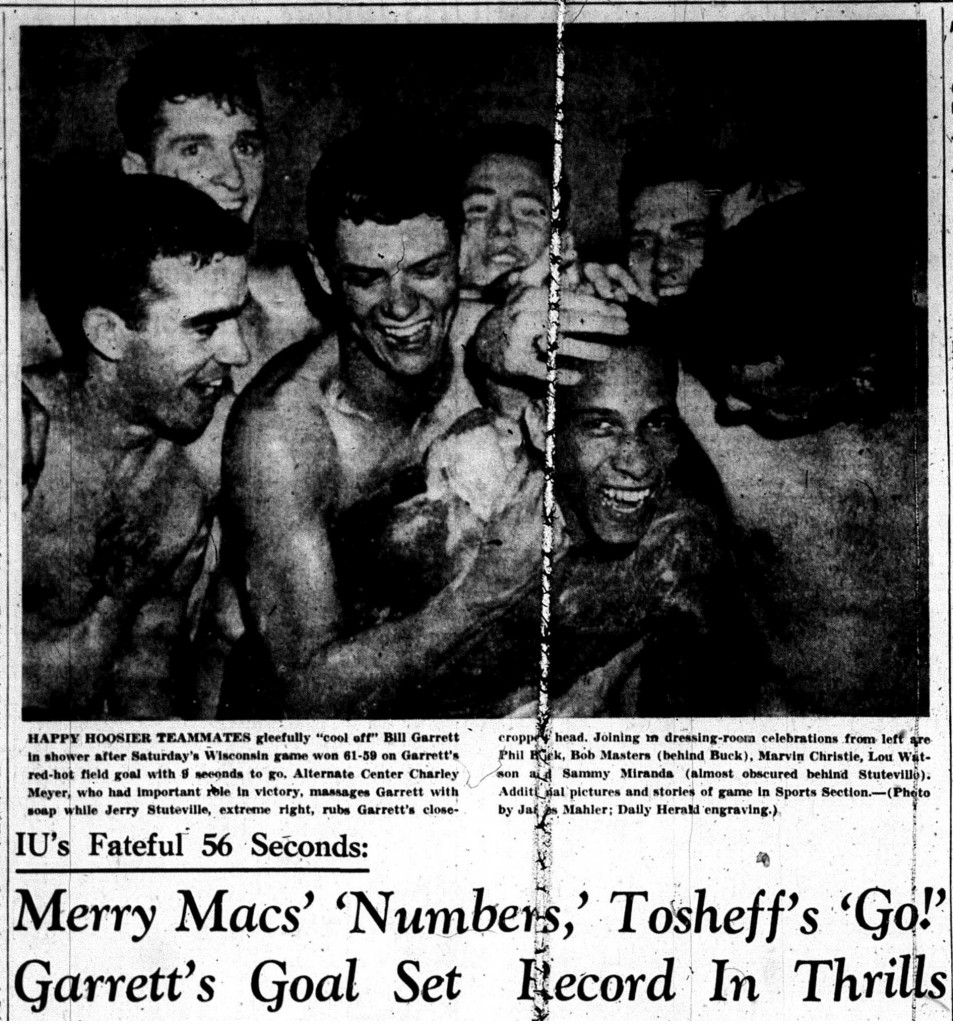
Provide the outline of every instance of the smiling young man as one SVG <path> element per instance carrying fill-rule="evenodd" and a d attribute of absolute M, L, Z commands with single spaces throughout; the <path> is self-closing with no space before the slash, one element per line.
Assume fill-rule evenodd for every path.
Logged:
<path fill-rule="evenodd" d="M 550 707 L 558 716 L 739 715 L 753 713 L 757 705 L 755 672 L 762 656 L 734 559 L 732 525 L 716 473 L 680 419 L 675 403 L 677 367 L 659 334 L 659 318 L 650 309 L 637 324 L 638 336 L 656 344 L 606 344 L 608 358 L 583 364 L 576 384 L 560 386 L 557 400 L 556 493 L 566 535 L 551 576 Z M 441 662 L 434 680 L 447 688 L 465 690 L 482 681 L 488 697 L 495 697 L 486 715 L 534 715 L 538 683 L 539 598 L 527 594 L 474 641 L 468 641 Z"/>
<path fill-rule="evenodd" d="M 616 346 L 606 362 L 587 365 L 582 383 L 560 389 L 556 457 L 558 500 L 574 543 L 552 578 L 555 596 L 553 663 L 559 665 L 565 692 L 555 692 L 554 712 L 565 715 L 724 715 L 753 713 L 755 696 L 751 669 L 759 657 L 732 551 L 732 527 L 718 477 L 681 420 L 675 402 L 677 366 L 673 357 L 649 345 Z M 641 337 L 651 337 L 652 321 L 641 325 Z M 711 672 L 716 671 L 722 685 L 712 686 Z"/>
<path fill-rule="evenodd" d="M 195 190 L 178 182 L 152 176 L 119 180 L 104 196 L 91 198 L 74 239 L 82 257 L 72 263 L 60 297 L 74 329 L 64 343 L 81 348 L 68 367 L 56 363 L 24 375 L 23 711 L 25 718 L 165 718 L 188 711 L 187 673 L 178 661 L 188 641 L 187 602 L 200 571 L 208 534 L 209 497 L 182 449 L 207 429 L 219 401 L 231 390 L 230 371 L 249 360 L 236 323 L 247 300 L 248 228 Z"/>
<path fill-rule="evenodd" d="M 179 178 L 209 195 L 222 208 L 250 224 L 258 203 L 264 182 L 265 153 L 264 114 L 256 77 L 248 65 L 226 50 L 210 46 L 210 40 L 191 42 L 174 39 L 148 48 L 138 54 L 117 99 L 117 117 L 127 147 L 121 163 L 126 174 L 155 174 Z"/>
<path fill-rule="evenodd" d="M 264 109 L 256 74 L 249 64 L 206 33 L 172 36 L 138 53 L 117 99 L 117 115 L 126 146 L 121 165 L 126 174 L 149 173 L 180 178 L 209 195 L 221 208 L 251 224 L 264 188 L 267 140 Z M 286 245 L 280 254 L 256 249 L 249 269 L 249 286 L 252 300 L 242 319 L 243 334 L 253 357 L 248 367 L 235 379 L 238 391 L 271 356 L 318 327 L 306 304 L 301 283 L 286 258 L 292 250 Z"/>
<path fill-rule="evenodd" d="M 302 342 L 276 357 L 242 396 L 231 418 L 225 449 L 225 548 L 240 584 L 246 630 L 227 670 L 223 714 L 319 717 L 420 716 L 446 705 L 430 683 L 436 666 L 539 578 L 541 474 L 500 455 L 507 442 L 484 444 L 494 429 L 462 373 L 462 344 L 451 344 L 450 331 L 457 305 L 459 199 L 431 146 L 422 140 L 392 146 L 377 133 L 345 138 L 321 158 L 308 189 L 308 220 L 315 274 L 336 309 L 336 330 L 329 337 Z M 465 530 L 478 536 L 452 580 L 399 613 L 360 598 L 362 588 L 377 581 L 372 557 L 379 534 L 370 524 L 379 509 L 392 510 L 404 500 L 458 480 L 475 458 L 485 507 L 483 517 L 468 515 Z M 434 532 L 417 540 L 425 548 L 448 545 L 470 507 L 456 492 L 442 504 L 443 514 L 427 519 Z M 429 454 L 452 452 L 454 459 L 427 467 Z M 415 153 L 411 163 L 395 155 L 405 150 Z"/>
<path fill-rule="evenodd" d="M 262 98 L 254 68 L 210 34 L 201 30 L 176 31 L 136 54 L 117 98 L 117 117 L 125 145 L 120 167 L 127 176 L 149 174 L 180 179 L 208 195 L 224 210 L 249 225 L 255 217 L 265 182 L 267 136 Z M 308 307 L 299 278 L 309 274 L 304 250 L 285 243 L 258 244 L 249 258 L 250 301 L 243 310 L 240 325 L 251 359 L 234 373 L 235 391 L 240 391 L 271 356 L 317 328 L 317 322 Z M 22 313 L 23 366 L 36 365 L 60 354 L 55 294 L 38 304 L 32 296 L 24 302 Z M 211 426 L 190 454 L 209 486 L 218 487 L 222 438 L 230 401 L 222 402 Z"/>

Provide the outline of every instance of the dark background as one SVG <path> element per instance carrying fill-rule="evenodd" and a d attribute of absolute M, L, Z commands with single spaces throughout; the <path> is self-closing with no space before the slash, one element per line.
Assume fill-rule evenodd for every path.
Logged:
<path fill-rule="evenodd" d="M 685 137 L 702 139 L 720 160 L 718 170 L 726 184 L 767 176 L 804 178 L 842 189 L 883 223 L 886 244 L 923 268 L 926 232 L 925 29 L 915 22 L 847 22 L 843 23 L 567 26 L 566 33 L 566 160 L 574 195 L 573 224 L 581 246 L 614 247 L 619 238 L 616 190 L 626 134 L 633 126 L 668 124 Z M 204 29 L 27 27 L 22 30 L 22 159 L 25 211 L 44 200 L 43 170 L 60 157 L 80 153 L 117 160 L 123 146 L 115 123 L 115 97 L 134 52 L 153 40 L 175 33 L 206 32 L 210 47 L 230 45 L 247 55 L 259 70 L 270 136 L 266 188 L 255 227 L 262 239 L 304 239 L 303 198 L 310 169 L 328 140 L 375 118 L 408 128 L 432 117 L 450 137 L 463 137 L 475 122 L 517 120 L 552 127 L 556 32 L 549 26 L 346 26 L 300 25 Z M 838 259 L 849 253 L 851 238 L 839 238 L 835 228 L 825 244 Z"/>
<path fill-rule="evenodd" d="M 918 417 L 925 410 L 926 128 L 926 27 L 915 22 L 567 26 L 566 32 L 566 167 L 574 190 L 571 220 L 579 247 L 618 258 L 621 241 L 616 189 L 627 136 L 632 132 L 667 126 L 676 140 L 701 143 L 700 174 L 728 188 L 759 179 L 799 179 L 824 198 L 824 214 L 781 280 L 807 280 L 808 305 L 797 292 L 786 299 L 813 312 L 835 307 L 847 341 L 883 357 L 892 386 Z M 301 25 L 215 28 L 24 28 L 21 39 L 23 229 L 25 281 L 28 288 L 31 249 L 68 267 L 69 247 L 57 236 L 56 203 L 81 206 L 84 196 L 80 174 L 54 179 L 49 170 L 70 158 L 104 161 L 117 168 L 122 146 L 115 120 L 115 96 L 135 52 L 154 40 L 176 33 L 205 33 L 210 48 L 228 45 L 246 54 L 258 69 L 265 101 L 269 146 L 265 191 L 255 226 L 262 241 L 304 240 L 303 200 L 310 170 L 326 144 L 356 126 L 376 121 L 415 130 L 428 120 L 455 142 L 481 121 L 518 121 L 553 127 L 555 32 L 553 26 L 341 26 Z M 924 532 L 905 535 L 879 570 L 849 581 L 860 588 L 868 578 L 892 596 L 883 627 L 902 631 L 912 645 L 925 621 L 925 608 L 911 598 L 908 571 L 923 588 Z M 894 680 L 886 669 L 882 707 L 909 711 L 916 678 Z M 908 523 L 925 508 L 922 494 L 912 489 L 888 497 Z M 787 310 L 765 310 L 765 332 L 770 335 Z M 811 339 L 822 360 L 830 328 Z M 381 160 L 413 160 L 412 152 L 382 152 Z M 816 699 L 827 681 L 813 678 L 807 685 Z M 840 709 L 870 713 L 858 702 Z M 812 635 L 804 640 L 820 649 L 824 641 Z M 790 599 L 806 603 L 806 589 Z M 769 274 L 782 260 L 760 268 Z"/>

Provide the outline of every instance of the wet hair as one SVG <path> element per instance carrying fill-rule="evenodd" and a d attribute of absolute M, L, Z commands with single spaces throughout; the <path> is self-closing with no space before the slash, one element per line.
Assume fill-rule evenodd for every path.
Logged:
<path fill-rule="evenodd" d="M 263 125 L 262 99 L 255 72 L 242 58 L 222 47 L 220 42 L 203 33 L 198 37 L 191 35 L 187 38 L 175 35 L 140 52 L 133 61 L 127 78 L 117 94 L 117 113 L 119 126 L 128 150 L 150 160 L 156 135 L 163 129 L 162 102 L 173 104 L 208 96 L 220 106 L 242 111 Z"/>
<path fill-rule="evenodd" d="M 252 237 L 248 226 L 219 208 L 215 202 L 195 188 L 176 179 L 150 175 L 117 175 L 85 195 L 84 205 L 66 223 L 65 245 L 38 293 L 38 300 L 66 355 L 76 360 L 87 351 L 81 320 L 88 309 L 100 307 L 116 312 L 131 329 L 142 329 L 150 300 L 160 296 L 152 276 L 152 264 L 162 258 L 184 258 L 197 268 L 208 265 L 218 256 L 243 256 L 250 248 Z"/>
<path fill-rule="evenodd" d="M 455 243 L 459 241 L 462 217 L 460 201 L 445 164 L 444 149 L 429 136 L 409 137 L 404 133 L 363 130 L 348 135 L 329 146 L 313 170 L 307 191 L 306 212 L 310 244 L 321 265 L 330 273 L 336 261 L 336 232 L 339 221 L 348 221 L 356 225 L 369 221 L 383 225 L 393 225 L 421 216 L 428 216 L 444 222 Z"/>
<path fill-rule="evenodd" d="M 636 352 L 661 372 L 665 386 L 675 403 L 679 384 L 679 363 L 678 350 L 673 337 L 674 321 L 655 308 L 638 302 L 629 308 L 630 336 L 622 338 L 611 336 L 591 336 L 589 340 L 598 341 L 614 350 L 604 363 L 589 361 L 573 361 L 573 366 L 584 374 L 583 380 L 577 385 L 560 385 L 557 389 L 557 437 L 561 428 L 560 412 L 572 411 L 581 388 L 611 371 L 614 364 L 625 352 Z M 707 455 L 679 413 L 675 426 L 679 452 L 668 470 L 669 485 L 682 494 L 706 506 L 726 523 L 731 521 L 732 516 L 720 477 Z"/>
<path fill-rule="evenodd" d="M 536 164 L 547 183 L 552 184 L 554 144 L 553 134 L 538 125 L 511 122 L 496 124 L 483 124 L 478 126 L 467 136 L 461 149 L 460 164 L 460 179 L 463 184 L 472 170 L 484 158 L 496 154 L 517 157 Z M 564 161 L 564 170 L 561 185 L 561 201 L 563 210 L 568 210 L 570 199 L 570 187 Z"/>
<path fill-rule="evenodd" d="M 628 229 L 631 211 L 640 194 L 647 188 L 671 182 L 698 181 L 710 197 L 713 215 L 721 196 L 723 183 L 718 181 L 711 154 L 701 145 L 669 130 L 656 129 L 630 134 L 626 147 L 619 183 L 619 209 L 623 228 Z"/>
<path fill-rule="evenodd" d="M 615 350 L 636 350 L 661 370 L 666 387 L 675 395 L 678 386 L 679 374 L 678 349 L 675 336 L 677 332 L 676 321 L 646 303 L 634 301 L 627 306 L 629 333 L 623 336 L 586 335 L 586 340 L 596 342 Z M 586 360 L 564 360 L 583 375 L 582 385 L 589 379 L 601 375 L 613 363 L 614 352 L 605 363 Z M 567 385 L 558 387 L 559 400 L 571 407 L 573 403 L 573 396 L 581 385 Z"/>

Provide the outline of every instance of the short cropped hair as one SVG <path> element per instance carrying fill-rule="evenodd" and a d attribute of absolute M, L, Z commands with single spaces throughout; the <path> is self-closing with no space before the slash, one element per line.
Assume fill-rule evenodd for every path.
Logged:
<path fill-rule="evenodd" d="M 163 102 L 180 103 L 193 98 L 210 97 L 219 105 L 245 112 L 263 126 L 263 106 L 256 75 L 250 65 L 234 53 L 222 48 L 220 43 L 203 33 L 198 37 L 171 37 L 140 52 L 133 61 L 127 78 L 117 94 L 117 113 L 119 125 L 128 151 L 150 157 L 156 136 L 163 126 L 161 109 Z"/>
<path fill-rule="evenodd" d="M 67 226 L 58 271 L 53 267 L 38 298 L 67 357 L 77 358 L 86 351 L 82 320 L 87 310 L 100 306 L 117 313 L 131 329 L 142 329 L 150 300 L 159 296 L 152 275 L 152 265 L 161 258 L 186 258 L 198 269 L 220 256 L 243 256 L 253 243 L 249 226 L 220 209 L 212 199 L 183 181 L 158 175 L 118 175 L 84 198 L 83 207 Z"/>
<path fill-rule="evenodd" d="M 496 154 L 517 157 L 536 164 L 547 181 L 552 182 L 554 150 L 554 137 L 549 131 L 537 125 L 511 122 L 496 124 L 481 124 L 468 134 L 461 149 L 460 170 L 461 181 L 465 181 L 471 170 L 485 157 Z M 570 198 L 570 188 L 568 178 L 564 172 L 560 186 L 562 209 L 568 209 Z"/>
<path fill-rule="evenodd" d="M 670 130 L 643 130 L 628 136 L 619 183 L 619 207 L 622 224 L 628 226 L 631 211 L 640 194 L 647 188 L 671 182 L 698 181 L 712 197 L 714 209 L 721 195 L 723 182 L 719 181 L 712 154 L 702 145 Z"/>
<path fill-rule="evenodd" d="M 573 369 L 582 374 L 582 383 L 592 382 L 611 370 L 612 364 L 623 352 L 638 351 L 646 362 L 650 362 L 661 374 L 666 387 L 674 396 L 679 386 L 679 352 L 675 345 L 667 340 L 667 332 L 638 330 L 629 336 L 620 338 L 610 335 L 588 335 L 586 341 L 594 341 L 610 349 L 609 357 L 604 361 L 584 359 L 566 359 Z M 579 384 L 559 384 L 557 388 L 557 406 L 569 411 L 575 407 L 575 399 L 579 392 Z M 654 322 L 649 305 L 645 319 L 646 325 Z"/>
<path fill-rule="evenodd" d="M 384 225 L 393 225 L 422 215 L 443 221 L 455 243 L 459 241 L 462 216 L 460 200 L 446 165 L 445 148 L 428 138 L 408 138 L 406 134 L 389 136 L 387 132 L 362 130 L 349 135 L 330 145 L 313 170 L 307 191 L 306 212 L 310 244 L 320 263 L 329 271 L 335 263 L 335 242 L 338 223 L 345 220 L 357 225 L 369 221 Z"/>

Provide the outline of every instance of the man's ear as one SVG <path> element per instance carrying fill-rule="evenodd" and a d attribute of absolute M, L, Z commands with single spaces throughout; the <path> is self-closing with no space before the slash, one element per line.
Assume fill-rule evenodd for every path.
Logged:
<path fill-rule="evenodd" d="M 315 276 L 321 288 L 327 295 L 331 296 L 333 292 L 330 280 L 327 274 L 318 259 L 310 243 L 308 249 L 308 256 Z"/>
<path fill-rule="evenodd" d="M 132 331 L 121 317 L 112 310 L 97 306 L 87 310 L 83 318 L 83 326 L 84 332 L 91 346 L 101 357 L 110 362 L 117 362 L 123 359 L 127 350 Z"/>
<path fill-rule="evenodd" d="M 128 175 L 135 174 L 144 174 L 148 173 L 148 168 L 145 159 L 142 155 L 130 151 L 126 151 L 121 160 L 122 169 L 124 173 Z"/>

